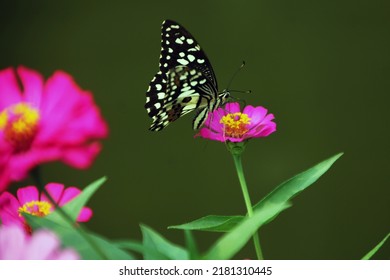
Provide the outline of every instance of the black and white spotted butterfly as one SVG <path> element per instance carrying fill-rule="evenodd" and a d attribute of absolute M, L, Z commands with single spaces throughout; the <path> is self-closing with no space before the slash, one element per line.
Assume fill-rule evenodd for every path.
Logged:
<path fill-rule="evenodd" d="M 193 127 L 195 130 L 200 128 L 206 120 L 209 113 L 213 111 L 225 103 L 230 95 L 228 89 L 218 93 L 217 81 L 211 65 L 206 55 L 201 49 L 199 45 L 194 38 L 184 27 L 173 21 L 169 20 L 165 20 L 162 25 L 162 42 L 159 66 L 159 70 L 152 80 L 146 93 L 146 102 L 145 107 L 149 115 L 153 120 L 150 130 L 155 131 L 161 130 L 169 124 L 184 115 L 192 111 L 197 110 L 196 116 L 193 121 Z"/>

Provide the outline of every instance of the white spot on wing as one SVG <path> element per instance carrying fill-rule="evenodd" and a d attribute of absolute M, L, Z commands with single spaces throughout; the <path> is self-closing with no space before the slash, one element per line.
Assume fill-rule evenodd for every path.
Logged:
<path fill-rule="evenodd" d="M 193 81 L 189 84 L 191 84 L 191 86 L 196 86 L 197 85 L 197 81 Z"/>
<path fill-rule="evenodd" d="M 189 39 L 186 40 L 188 44 L 190 44 L 194 43 L 194 40 L 189 38 Z"/>
<path fill-rule="evenodd" d="M 176 61 L 183 65 L 187 65 L 189 62 L 187 60 L 183 59 L 179 59 Z"/>
<path fill-rule="evenodd" d="M 185 55 L 185 53 L 184 52 L 180 52 L 179 55 L 180 57 L 184 57 Z"/>
<path fill-rule="evenodd" d="M 161 106 L 161 104 L 159 103 L 155 103 L 154 105 L 156 109 L 159 109 Z"/>
<path fill-rule="evenodd" d="M 173 49 L 172 48 L 168 48 L 168 52 L 171 53 L 173 53 Z"/>
<path fill-rule="evenodd" d="M 198 59 L 197 62 L 201 64 L 204 63 L 205 60 L 203 59 Z"/>
<path fill-rule="evenodd" d="M 187 57 L 190 62 L 194 61 L 195 59 L 196 58 L 192 55 L 188 55 Z"/>
<path fill-rule="evenodd" d="M 179 38 L 178 38 L 174 41 L 178 44 L 183 44 L 183 41 Z"/>
<path fill-rule="evenodd" d="M 179 25 L 171 25 L 171 28 L 178 29 L 179 29 Z"/>
<path fill-rule="evenodd" d="M 158 91 L 161 90 L 162 86 L 160 84 L 156 84 L 155 86 Z"/>
<path fill-rule="evenodd" d="M 164 92 L 160 92 L 157 94 L 158 98 L 159 99 L 163 99 L 165 97 L 165 93 Z"/>

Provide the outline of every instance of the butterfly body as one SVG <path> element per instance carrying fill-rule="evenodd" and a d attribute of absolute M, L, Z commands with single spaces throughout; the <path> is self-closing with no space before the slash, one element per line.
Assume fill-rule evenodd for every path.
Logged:
<path fill-rule="evenodd" d="M 184 27 L 173 21 L 167 20 L 162 23 L 162 43 L 159 67 L 159 70 L 152 80 L 146 94 L 147 95 L 145 107 L 149 115 L 153 120 L 150 130 L 155 131 L 161 130 L 171 123 L 187 113 L 198 110 L 193 122 L 193 129 L 199 129 L 207 119 L 208 113 L 213 111 L 225 102 L 230 95 L 226 89 L 219 93 L 216 77 L 212 67 L 206 55 L 201 49 L 199 45 L 191 34 Z"/>

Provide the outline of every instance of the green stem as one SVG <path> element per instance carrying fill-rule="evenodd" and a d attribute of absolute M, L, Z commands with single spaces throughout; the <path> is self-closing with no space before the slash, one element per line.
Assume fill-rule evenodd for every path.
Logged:
<path fill-rule="evenodd" d="M 96 243 L 86 232 L 81 225 L 75 223 L 71 217 L 63 210 L 44 187 L 41 178 L 40 174 L 39 167 L 35 167 L 30 173 L 32 177 L 36 182 L 38 187 L 55 207 L 55 208 L 59 213 L 69 224 L 74 230 L 78 231 L 81 236 L 85 239 L 100 257 L 101 259 L 106 260 L 108 259 L 106 255 L 105 254 Z"/>
<path fill-rule="evenodd" d="M 249 217 L 253 217 L 253 211 L 251 202 L 246 182 L 242 166 L 241 155 L 242 154 L 232 153 L 233 158 L 235 165 L 237 173 L 241 187 L 244 198 L 245 203 Z M 264 260 L 260 244 L 258 232 L 256 232 L 253 236 L 253 240 L 256 253 L 257 257 L 260 260 Z"/>

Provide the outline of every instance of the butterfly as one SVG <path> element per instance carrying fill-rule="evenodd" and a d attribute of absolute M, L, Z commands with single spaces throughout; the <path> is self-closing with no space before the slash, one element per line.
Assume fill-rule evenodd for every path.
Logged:
<path fill-rule="evenodd" d="M 171 20 L 165 20 L 162 24 L 162 28 L 161 51 L 159 65 L 159 70 L 150 83 L 146 95 L 146 102 L 145 107 L 150 118 L 152 118 L 152 123 L 149 129 L 152 131 L 160 131 L 169 124 L 182 116 L 195 110 L 197 111 L 193 121 L 193 129 L 196 130 L 200 128 L 206 120 L 209 113 L 215 110 L 226 102 L 230 95 L 228 90 L 219 91 L 215 74 L 209 60 L 193 36 L 181 25 Z"/>

